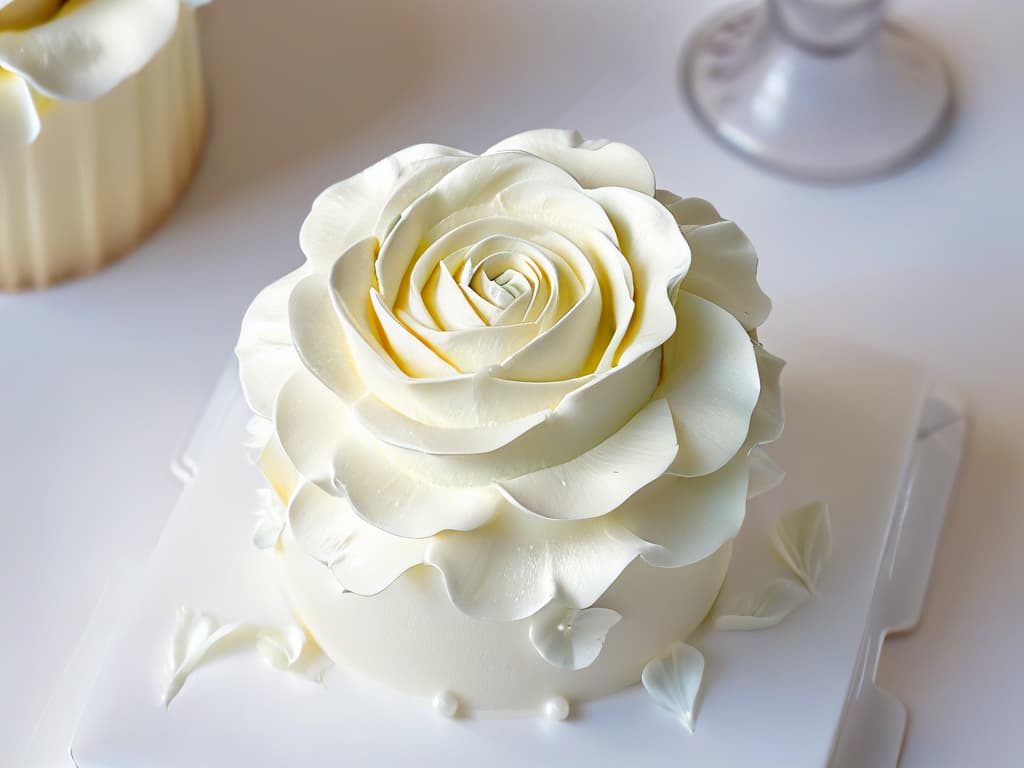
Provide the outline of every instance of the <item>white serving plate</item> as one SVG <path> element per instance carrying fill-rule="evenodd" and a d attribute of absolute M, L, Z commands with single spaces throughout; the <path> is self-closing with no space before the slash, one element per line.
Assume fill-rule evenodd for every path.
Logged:
<path fill-rule="evenodd" d="M 186 485 L 144 573 L 121 573 L 136 589 L 113 589 L 99 607 L 78 662 L 66 674 L 80 681 L 96 669 L 96 650 L 117 624 L 69 748 L 79 768 L 178 768 L 343 765 L 372 766 L 531 765 L 652 766 L 883 766 L 897 763 L 906 721 L 905 707 L 872 684 L 884 634 L 916 624 L 962 447 L 965 424 L 957 399 L 939 395 L 927 374 L 912 363 L 848 344 L 821 340 L 772 339 L 769 348 L 791 361 L 784 378 L 787 433 L 769 452 L 789 473 L 785 484 L 754 503 L 738 540 L 725 592 L 749 590 L 786 571 L 770 552 L 766 533 L 779 514 L 814 498 L 830 502 L 834 548 L 817 595 L 776 628 L 754 632 L 703 631 L 689 641 L 703 651 L 707 663 L 695 734 L 689 734 L 637 686 L 597 702 L 575 706 L 569 721 L 470 719 L 443 720 L 423 701 L 386 690 L 335 667 L 321 686 L 266 667 L 251 650 L 228 653 L 199 666 L 168 710 L 159 699 L 169 677 L 169 643 L 179 605 L 213 612 L 224 620 L 286 625 L 291 620 L 275 580 L 274 554 L 251 547 L 252 511 L 261 478 L 240 447 L 248 414 L 230 367 L 176 467 Z M 65 706 L 42 723 L 42 732 L 56 733 L 75 707 Z"/>

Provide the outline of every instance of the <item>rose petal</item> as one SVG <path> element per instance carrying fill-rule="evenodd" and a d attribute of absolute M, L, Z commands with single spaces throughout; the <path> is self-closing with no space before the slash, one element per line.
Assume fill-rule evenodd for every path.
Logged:
<path fill-rule="evenodd" d="M 762 325 L 770 314 L 771 302 L 761 290 L 756 279 L 758 260 L 752 244 L 741 230 L 731 221 L 718 220 L 713 223 L 690 225 L 684 215 L 691 209 L 684 200 L 669 208 L 681 226 L 692 253 L 692 264 L 683 284 L 684 290 L 707 299 L 727 310 L 742 323 L 745 329 L 749 331 Z"/>
<path fill-rule="evenodd" d="M 275 399 L 284 382 L 301 363 L 293 345 L 289 326 L 288 307 L 291 293 L 307 273 L 306 268 L 300 268 L 273 283 L 259 293 L 248 309 L 243 319 L 238 343 L 235 351 L 239 361 L 242 388 L 251 409 L 265 418 L 271 418 Z"/>
<path fill-rule="evenodd" d="M 581 299 L 547 331 L 531 340 L 500 363 L 501 376 L 522 381 L 545 381 L 571 379 L 586 373 L 584 367 L 597 335 L 601 320 L 602 304 L 600 292 L 592 281 Z"/>
<path fill-rule="evenodd" d="M 452 275 L 447 266 L 443 261 L 436 269 L 424 289 L 424 300 L 437 320 L 438 325 L 444 329 L 484 327 L 486 323 Z"/>
<path fill-rule="evenodd" d="M 665 208 L 650 197 L 625 189 L 604 188 L 591 190 L 590 195 L 602 205 L 616 229 L 620 248 L 627 259 L 633 275 L 635 308 L 628 329 L 619 345 L 608 350 L 611 363 L 624 364 L 666 341 L 676 328 L 676 314 L 672 304 L 676 287 L 686 274 L 690 264 L 690 251 L 675 222 Z"/>
<path fill-rule="evenodd" d="M 540 157 L 565 169 L 586 189 L 613 186 L 630 188 L 650 196 L 654 194 L 655 188 L 653 170 L 644 156 L 634 148 L 625 144 L 600 140 L 584 140 L 579 132 L 570 130 L 540 129 L 521 133 L 503 140 L 486 151 L 486 155 L 509 151 L 523 151 Z"/>
<path fill-rule="evenodd" d="M 604 645 L 607 634 L 622 618 L 621 614 L 611 609 L 593 607 L 584 609 L 566 609 L 555 600 L 549 607 L 534 617 L 529 628 L 529 639 L 534 648 L 544 660 L 556 667 L 574 670 L 589 667 L 597 658 Z"/>
<path fill-rule="evenodd" d="M 289 509 L 289 524 L 296 541 L 304 553 L 328 566 L 344 589 L 363 595 L 373 595 L 383 590 L 408 569 L 423 563 L 429 539 L 410 539 L 389 535 L 363 520 L 353 511 L 349 500 L 328 494 L 314 484 L 305 484 L 295 495 Z"/>
<path fill-rule="evenodd" d="M 753 446 L 773 442 L 781 436 L 784 425 L 784 416 L 781 385 L 781 375 L 785 365 L 785 360 L 771 354 L 760 345 L 755 345 L 754 349 L 761 383 L 761 391 L 751 417 L 747 443 Z"/>
<path fill-rule="evenodd" d="M 98 98 L 141 69 L 169 40 L 177 25 L 180 0 L 90 0 L 89 2 L 70 4 L 48 22 L 24 30 L 0 32 L 0 67 L 19 74 L 38 91 L 53 98 L 81 101 Z"/>
<path fill-rule="evenodd" d="M 695 476 L 709 474 L 722 467 L 739 452 L 747 436 L 753 411 L 760 392 L 760 381 L 753 345 L 744 329 L 732 315 L 703 298 L 681 291 L 676 302 L 677 330 L 663 347 L 663 375 L 659 394 L 668 400 L 675 419 L 680 449 L 678 456 L 668 471 L 681 476 Z"/>
<path fill-rule="evenodd" d="M 628 366 L 576 381 L 577 389 L 563 398 L 552 411 L 544 413 L 544 419 L 502 447 L 487 453 L 455 455 L 444 455 L 451 442 L 447 427 L 401 425 L 402 431 L 391 431 L 400 424 L 376 420 L 367 423 L 367 428 L 377 439 L 398 446 L 411 435 L 414 428 L 417 451 L 394 449 L 388 451 L 389 460 L 417 476 L 428 477 L 441 485 L 462 486 L 486 485 L 496 480 L 510 479 L 555 465 L 571 461 L 614 435 L 648 403 L 657 384 L 660 370 L 660 351 L 656 350 Z M 512 383 L 480 376 L 481 401 L 500 395 L 513 399 L 517 393 Z M 499 435 L 515 434 L 504 426 L 509 420 L 475 426 L 481 434 L 476 438 L 482 443 L 497 444 Z M 602 413 L 603 419 L 592 418 L 595 413 Z"/>
<path fill-rule="evenodd" d="M 408 195 L 421 193 L 470 156 L 464 153 L 441 145 L 421 144 L 404 149 L 351 177 L 328 188 L 317 197 L 300 231 L 300 246 L 312 264 L 319 269 L 328 269 L 339 255 L 363 239 L 375 235 L 382 213 L 394 196 L 403 199 L 396 185 Z"/>
<path fill-rule="evenodd" d="M 275 421 L 284 450 L 303 476 L 330 493 L 347 496 L 357 514 L 375 526 L 395 535 L 410 538 L 423 538 L 447 529 L 470 530 L 487 521 L 501 504 L 500 494 L 489 488 L 447 489 L 409 474 L 390 463 L 382 445 L 359 427 L 342 401 L 309 373 L 300 369 L 285 384 L 278 398 Z"/>
<path fill-rule="evenodd" d="M 322 274 L 313 274 L 301 279 L 291 292 L 288 311 L 292 341 L 304 366 L 345 402 L 351 404 L 365 394 L 365 388 L 360 377 L 352 355 L 346 332 L 333 303 Z"/>
<path fill-rule="evenodd" d="M 658 478 L 672 462 L 678 449 L 671 412 L 665 400 L 655 400 L 643 409 L 621 429 L 602 443 L 571 461 L 497 483 L 506 498 L 530 513 L 553 519 L 583 519 L 601 516 L 611 511 L 644 486 Z"/>
<path fill-rule="evenodd" d="M 337 260 L 329 275 L 333 301 L 348 338 L 355 363 L 364 380 L 375 371 L 401 371 L 404 375 L 435 377 L 456 374 L 456 370 L 411 334 L 386 310 L 381 314 L 382 305 L 380 298 L 372 299 L 373 266 L 376 253 L 376 239 L 367 237 L 345 251 Z M 386 339 L 399 346 L 392 351 L 385 347 L 374 328 L 379 322 Z"/>
<path fill-rule="evenodd" d="M 706 225 L 716 223 L 722 220 L 714 206 L 706 200 L 694 197 L 688 198 L 683 198 L 678 195 L 667 190 L 660 189 L 655 192 L 655 198 L 669 209 L 678 222 L 687 226 Z"/>
<path fill-rule="evenodd" d="M 0 69 L 0 146 L 15 146 L 33 143 L 40 132 L 40 119 L 28 85 L 20 76 Z"/>
<path fill-rule="evenodd" d="M 557 167 L 527 155 L 516 157 L 478 157 L 470 159 L 448 173 L 404 211 L 402 216 L 381 244 L 380 251 L 375 267 L 378 287 L 389 305 L 397 301 L 402 283 L 424 249 L 424 243 L 429 244 L 447 232 L 469 222 L 502 212 L 499 196 L 517 182 L 526 181 L 536 186 L 550 185 L 557 189 L 575 185 L 573 178 Z"/>
<path fill-rule="evenodd" d="M 411 332 L 409 328 L 394 316 L 389 308 L 385 306 L 383 298 L 377 290 L 371 288 L 369 292 L 370 305 L 390 357 L 407 375 L 424 378 L 437 378 L 455 375 L 460 371 L 422 339 Z"/>
<path fill-rule="evenodd" d="M 785 473 L 763 448 L 754 447 L 749 454 L 749 472 L 748 499 L 752 499 L 765 493 L 779 486 L 785 478 Z"/>
<path fill-rule="evenodd" d="M 727 631 L 753 631 L 774 627 L 808 599 L 809 595 L 806 589 L 796 582 L 783 578 L 779 578 L 771 581 L 758 591 L 736 595 L 729 600 L 719 604 L 714 621 L 715 629 Z"/>
<path fill-rule="evenodd" d="M 488 427 L 446 428 L 427 425 L 417 421 L 395 410 L 375 397 L 368 396 L 355 403 L 353 411 L 360 423 L 374 436 L 392 445 L 417 451 L 444 454 L 478 454 L 492 452 L 508 444 L 545 420 L 552 412 L 546 411 L 529 414 L 519 419 L 500 423 Z"/>
<path fill-rule="evenodd" d="M 580 608 L 592 605 L 608 588 L 636 556 L 635 546 L 608 537 L 603 519 L 575 521 L 571 524 L 525 515 L 513 508 L 506 508 L 485 525 L 468 532 L 446 533 L 431 540 L 427 561 L 441 571 L 450 597 L 459 610 L 476 618 L 500 621 L 514 621 L 534 614 L 556 596 L 572 607 Z"/>
<path fill-rule="evenodd" d="M 667 475 L 644 487 L 609 516 L 609 534 L 624 543 L 639 542 L 642 558 L 656 567 L 678 567 L 697 562 L 712 554 L 737 535 L 745 517 L 747 501 L 748 468 L 746 456 L 739 456 L 714 474 L 693 478 L 683 478 Z"/>

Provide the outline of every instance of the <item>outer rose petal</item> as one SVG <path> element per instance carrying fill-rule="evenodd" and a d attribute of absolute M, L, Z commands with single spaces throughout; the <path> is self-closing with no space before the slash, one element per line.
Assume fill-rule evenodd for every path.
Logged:
<path fill-rule="evenodd" d="M 301 364 L 293 346 L 288 317 L 289 296 L 308 271 L 303 267 L 274 282 L 259 293 L 244 316 L 235 352 L 239 360 L 241 384 L 251 409 L 265 418 L 272 418 L 274 401 L 283 384 Z"/>
<path fill-rule="evenodd" d="M 380 237 L 375 228 L 387 226 L 379 220 L 392 198 L 403 199 L 400 190 L 414 196 L 422 193 L 454 168 L 472 156 L 441 145 L 421 144 L 404 149 L 357 174 L 328 188 L 317 197 L 300 231 L 300 246 L 312 264 L 318 269 L 328 269 L 343 252 L 359 241 L 370 236 Z"/>
<path fill-rule="evenodd" d="M 498 483 L 505 496 L 517 506 L 528 512 L 551 519 L 575 520 L 602 516 L 613 510 L 639 489 L 658 478 L 673 461 L 678 449 L 671 411 L 664 400 L 654 400 L 608 439 L 573 460 Z"/>
<path fill-rule="evenodd" d="M 748 485 L 748 466 L 746 456 L 737 456 L 723 468 L 712 474 L 694 478 L 684 478 L 665 475 L 641 490 L 609 516 L 609 533 L 623 542 L 640 541 L 642 557 L 651 564 L 660 567 L 680 567 L 704 559 L 737 535 L 745 517 Z"/>
<path fill-rule="evenodd" d="M 604 518 L 571 522 L 544 520 L 510 508 L 503 510 L 487 524 L 470 532 L 448 532 L 433 538 L 426 561 L 440 570 L 453 603 L 464 613 L 482 619 L 512 621 L 532 615 L 556 596 L 574 608 L 588 607 L 599 598 L 637 555 L 636 543 L 617 540 L 608 535 Z"/>
<path fill-rule="evenodd" d="M 50 97 L 71 100 L 90 100 L 105 94 L 143 67 L 170 38 L 176 28 L 180 0 L 91 0 L 68 5 L 50 21 L 25 30 L 0 32 L 0 67 L 20 74 L 38 91 Z"/>
<path fill-rule="evenodd" d="M 761 391 L 752 416 L 747 441 L 752 447 L 777 440 L 782 434 L 784 423 L 784 415 L 781 385 L 781 375 L 786 361 L 770 353 L 759 344 L 754 346 L 761 387 Z"/>
<path fill-rule="evenodd" d="M 448 489 L 422 480 L 406 473 L 388 461 L 381 444 L 359 427 L 342 401 L 306 370 L 300 368 L 285 384 L 277 400 L 275 422 L 283 448 L 301 475 L 330 493 L 347 496 L 357 514 L 376 527 L 395 535 L 410 538 L 424 538 L 448 529 L 470 530 L 487 521 L 502 504 L 501 496 L 491 487 Z"/>
<path fill-rule="evenodd" d="M 646 158 L 638 151 L 629 145 L 601 140 L 584 140 L 578 131 L 554 129 L 538 129 L 514 135 L 494 145 L 483 154 L 487 155 L 507 151 L 523 151 L 542 158 L 563 168 L 575 177 L 584 188 L 592 188 L 613 186 L 630 188 L 650 196 L 655 192 L 654 173 Z"/>
<path fill-rule="evenodd" d="M 753 345 L 743 327 L 725 310 L 700 297 L 681 291 L 676 302 L 678 330 L 663 347 L 663 374 L 659 394 L 668 400 L 675 418 L 680 448 L 678 457 L 669 469 L 668 473 L 683 476 L 706 475 L 722 467 L 740 451 L 748 434 L 752 414 L 760 392 L 760 380 Z"/>
<path fill-rule="evenodd" d="M 771 301 L 761 290 L 756 279 L 758 260 L 753 246 L 742 231 L 733 222 L 721 219 L 713 207 L 705 201 L 697 198 L 684 199 L 659 191 L 659 196 L 680 226 L 692 252 L 692 264 L 683 284 L 684 290 L 709 300 L 730 312 L 750 331 L 764 323 L 771 311 Z"/>
<path fill-rule="evenodd" d="M 344 329 L 327 290 L 323 286 L 323 275 L 314 274 L 304 277 L 292 290 L 288 306 L 292 341 L 303 365 L 346 403 L 351 404 L 366 393 L 354 362 Z"/>
<path fill-rule="evenodd" d="M 754 447 L 749 454 L 749 468 L 748 499 L 752 499 L 777 487 L 785 479 L 785 473 L 762 447 Z"/>
<path fill-rule="evenodd" d="M 39 116 L 28 85 L 20 76 L 0 69 L 0 146 L 22 145 L 32 143 L 38 135 L 41 127 Z"/>
<path fill-rule="evenodd" d="M 386 451 L 390 462 L 412 474 L 446 486 L 485 486 L 495 482 L 514 478 L 573 460 L 612 437 L 648 403 L 657 385 L 660 368 L 660 350 L 655 350 L 632 364 L 592 378 L 563 399 L 545 418 L 502 447 L 490 452 L 443 455 L 446 430 L 433 428 L 423 429 L 403 420 L 390 425 L 377 420 L 366 420 L 370 432 L 385 442 L 405 438 L 425 446 L 423 450 L 406 450 L 388 445 Z M 500 380 L 481 379 L 481 391 L 487 395 L 498 394 Z M 499 423 L 478 428 L 514 436 L 514 431 Z M 409 429 L 405 434 L 381 433 L 393 426 Z M 358 417 L 365 420 L 367 414 L 357 405 Z M 477 438 L 480 442 L 493 440 L 493 435 Z M 509 397 L 515 397 L 515 390 L 506 390 Z"/>
<path fill-rule="evenodd" d="M 293 497 L 289 509 L 289 524 L 299 546 L 308 555 L 328 566 L 344 589 L 364 595 L 373 595 L 384 589 L 408 569 L 422 563 L 429 542 L 425 539 L 408 539 L 390 535 L 376 528 L 359 517 L 347 499 L 330 495 L 313 484 L 304 484 Z"/>

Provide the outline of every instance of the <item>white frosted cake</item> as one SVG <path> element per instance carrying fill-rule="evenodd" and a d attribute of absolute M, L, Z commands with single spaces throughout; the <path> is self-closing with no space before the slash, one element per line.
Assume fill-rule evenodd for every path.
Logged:
<path fill-rule="evenodd" d="M 699 678 L 704 659 L 684 641 L 710 612 L 730 564 L 731 543 L 744 521 L 748 499 L 782 477 L 761 447 L 781 434 L 780 361 L 762 348 L 755 336 L 771 305 L 756 283 L 756 255 L 743 233 L 705 202 L 656 189 L 653 170 L 639 151 L 620 143 L 582 140 L 574 131 L 540 130 L 513 136 L 478 156 L 438 145 L 419 145 L 400 151 L 319 195 L 301 231 L 305 265 L 261 291 L 245 316 L 237 349 L 243 386 L 253 412 L 252 445 L 273 492 L 255 543 L 276 551 L 282 585 L 299 622 L 335 664 L 434 704 L 441 712 L 565 717 L 572 703 L 601 697 L 642 680 L 654 697 L 686 720 L 686 689 Z M 819 524 L 813 509 L 796 522 Z"/>
<path fill-rule="evenodd" d="M 0 290 L 38 289 L 60 280 L 88 273 L 128 252 L 166 217 L 191 177 L 204 142 L 206 112 L 193 4 L 169 0 L 0 0 Z"/>

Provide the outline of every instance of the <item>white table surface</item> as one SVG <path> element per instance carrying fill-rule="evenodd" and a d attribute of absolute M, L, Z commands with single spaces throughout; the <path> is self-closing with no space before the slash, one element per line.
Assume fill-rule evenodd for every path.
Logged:
<path fill-rule="evenodd" d="M 962 92 L 960 115 L 947 141 L 921 165 L 890 179 L 840 189 L 794 184 L 752 169 L 707 139 L 680 103 L 676 75 L 682 42 L 716 2 L 537 0 L 362 0 L 331 4 L 316 0 L 219 0 L 203 12 L 212 110 L 210 144 L 195 183 L 168 225 L 132 257 L 91 278 L 43 293 L 0 297 L 0 482 L 2 621 L 0 636 L 0 765 L 12 760 L 28 737 L 113 567 L 149 550 L 179 489 L 167 470 L 170 453 L 185 439 L 233 345 L 240 316 L 257 289 L 300 262 L 297 229 L 315 193 L 400 146 L 429 139 L 477 151 L 512 132 L 538 126 L 564 126 L 633 143 L 653 160 L 662 187 L 707 197 L 744 228 L 760 250 L 762 284 L 777 303 L 773 322 L 806 326 L 905 353 L 924 361 L 967 395 L 972 418 L 965 467 L 940 547 L 922 623 L 916 632 L 887 644 L 880 677 L 912 710 L 903 766 L 1012 765 L 1024 748 L 1018 691 L 1024 682 L 1024 612 L 1020 596 L 1024 583 L 1024 386 L 1024 262 L 1021 181 L 1024 177 L 1024 5 L 1010 1 L 904 0 L 893 9 L 929 32 L 952 55 Z"/>

